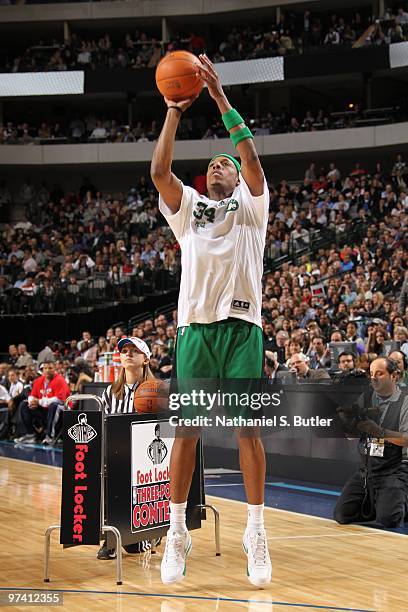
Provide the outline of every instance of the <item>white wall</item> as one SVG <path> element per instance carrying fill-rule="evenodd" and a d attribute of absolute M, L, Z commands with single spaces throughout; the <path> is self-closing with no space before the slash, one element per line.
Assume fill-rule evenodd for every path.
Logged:
<path fill-rule="evenodd" d="M 396 124 L 372 127 L 335 130 L 308 133 L 286 134 L 256 137 L 255 141 L 258 152 L 261 156 L 275 158 L 283 155 L 316 154 L 327 151 L 349 151 L 365 149 L 381 148 L 400 145 L 406 147 L 408 132 L 408 122 Z M 15 166 L 40 166 L 106 164 L 124 164 L 150 161 L 153 153 L 154 143 L 129 143 L 125 144 L 42 145 L 8 145 L 0 146 L 0 167 Z M 174 161 L 209 159 L 212 155 L 221 151 L 233 154 L 234 150 L 229 138 L 216 140 L 196 140 L 176 142 L 174 157 Z"/>

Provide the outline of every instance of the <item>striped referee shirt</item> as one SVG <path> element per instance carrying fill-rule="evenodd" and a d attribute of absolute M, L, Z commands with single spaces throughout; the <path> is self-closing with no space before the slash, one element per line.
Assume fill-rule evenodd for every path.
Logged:
<path fill-rule="evenodd" d="M 106 413 L 110 414 L 123 413 L 129 413 L 134 412 L 134 395 L 139 383 L 137 382 L 132 385 L 125 383 L 123 399 L 119 401 L 112 392 L 112 385 L 110 385 L 103 391 L 102 399 Z"/>

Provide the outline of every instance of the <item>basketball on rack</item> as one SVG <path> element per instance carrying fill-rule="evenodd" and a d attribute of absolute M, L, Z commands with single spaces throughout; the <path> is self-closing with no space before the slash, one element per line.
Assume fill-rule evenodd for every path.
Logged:
<path fill-rule="evenodd" d="M 165 411 L 168 405 L 169 387 L 166 383 L 158 379 L 150 379 L 141 383 L 136 389 L 134 397 L 134 408 L 136 413 L 156 413 Z"/>
<path fill-rule="evenodd" d="M 200 60 L 194 55 L 187 51 L 174 51 L 165 56 L 159 63 L 156 70 L 156 84 L 161 94 L 166 98 L 173 101 L 179 101 L 188 99 L 200 93 L 203 87 L 204 82 L 200 75 L 199 68 L 201 64 Z"/>

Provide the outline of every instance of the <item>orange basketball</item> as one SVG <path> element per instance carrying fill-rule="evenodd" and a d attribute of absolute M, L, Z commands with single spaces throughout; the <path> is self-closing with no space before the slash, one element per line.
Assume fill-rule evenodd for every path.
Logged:
<path fill-rule="evenodd" d="M 168 99 L 174 101 L 181 101 L 192 97 L 201 92 L 204 82 L 199 73 L 198 67 L 201 67 L 201 61 L 194 55 L 187 51 L 177 51 L 169 53 L 159 63 L 156 70 L 156 84 L 161 94 Z"/>
<path fill-rule="evenodd" d="M 156 413 L 161 412 L 167 409 L 168 403 L 169 389 L 167 384 L 158 379 L 150 379 L 145 381 L 138 386 L 135 392 L 134 399 L 134 408 L 137 413 Z"/>

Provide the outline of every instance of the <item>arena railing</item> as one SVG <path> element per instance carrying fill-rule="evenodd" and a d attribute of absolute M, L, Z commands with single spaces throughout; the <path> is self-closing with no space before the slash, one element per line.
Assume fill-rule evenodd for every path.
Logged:
<path fill-rule="evenodd" d="M 136 275 L 130 275 L 115 283 L 93 278 L 85 279 L 63 287 L 56 287 L 46 288 L 42 286 L 36 287 L 30 291 L 26 291 L 13 287 L 5 291 L 0 297 L 0 314 L 15 315 L 49 313 L 58 313 L 71 311 L 86 312 L 93 308 L 100 307 L 109 304 L 126 301 L 139 301 L 148 296 L 164 294 L 169 291 L 177 288 L 179 283 L 179 275 L 171 273 L 166 269 L 152 270 L 148 278 L 141 279 Z"/>

